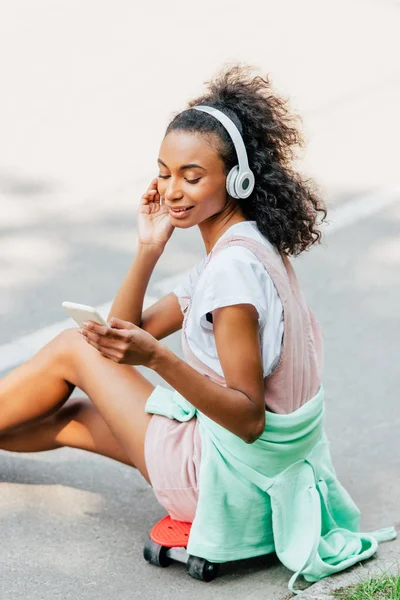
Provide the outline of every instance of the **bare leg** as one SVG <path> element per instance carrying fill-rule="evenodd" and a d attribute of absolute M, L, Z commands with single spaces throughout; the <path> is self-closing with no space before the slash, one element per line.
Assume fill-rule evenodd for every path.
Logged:
<path fill-rule="evenodd" d="M 94 405 L 88 398 L 71 398 L 59 409 L 54 414 L 20 426 L 0 435 L 0 449 L 15 452 L 38 452 L 51 450 L 66 446 L 81 449 L 103 455 L 131 466 L 135 466 Z"/>
<path fill-rule="evenodd" d="M 144 412 L 144 404 L 154 388 L 134 367 L 118 364 L 106 358 L 79 336 L 77 329 L 68 329 L 54 339 L 30 360 L 13 371 L 0 381 L 0 448 L 18 451 L 34 451 L 34 447 L 44 450 L 65 445 L 80 447 L 107 455 L 137 467 L 149 482 L 144 456 L 144 439 L 151 416 Z M 66 402 L 76 385 L 89 396 L 91 402 L 72 399 Z"/>

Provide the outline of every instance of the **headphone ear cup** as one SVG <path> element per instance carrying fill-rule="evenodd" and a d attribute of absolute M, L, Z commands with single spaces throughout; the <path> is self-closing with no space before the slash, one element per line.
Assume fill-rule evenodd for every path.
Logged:
<path fill-rule="evenodd" d="M 236 199 L 240 199 L 236 191 L 235 184 L 238 177 L 239 171 L 239 165 L 236 165 L 236 166 L 232 168 L 227 176 L 226 183 L 226 187 L 228 194 L 232 197 Z"/>

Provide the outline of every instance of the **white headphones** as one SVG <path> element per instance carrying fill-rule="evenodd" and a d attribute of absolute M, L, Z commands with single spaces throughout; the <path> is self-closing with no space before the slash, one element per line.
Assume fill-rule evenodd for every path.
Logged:
<path fill-rule="evenodd" d="M 236 152 L 239 164 L 233 167 L 227 176 L 226 183 L 226 188 L 229 195 L 234 198 L 239 199 L 244 199 L 250 196 L 254 188 L 255 182 L 255 178 L 253 173 L 249 167 L 246 149 L 241 135 L 238 129 L 234 123 L 229 117 L 219 110 L 215 108 L 203 105 L 199 105 L 190 108 L 200 111 L 205 112 L 211 115 L 221 122 L 229 134 L 235 147 Z"/>

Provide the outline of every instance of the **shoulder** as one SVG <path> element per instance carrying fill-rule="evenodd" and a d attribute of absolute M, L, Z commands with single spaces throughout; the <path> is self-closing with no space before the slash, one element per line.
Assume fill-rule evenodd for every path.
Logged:
<path fill-rule="evenodd" d="M 251 265 L 253 264 L 258 265 L 264 268 L 262 263 L 251 250 L 243 245 L 237 244 L 233 244 L 215 252 L 215 254 L 211 259 L 207 267 L 207 270 L 211 265 L 215 268 L 222 264 L 228 265 L 230 262 L 233 265 L 239 264 L 243 265 Z"/>
<path fill-rule="evenodd" d="M 225 278 L 232 277 L 249 278 L 249 280 L 257 280 L 261 283 L 267 281 L 269 277 L 268 273 L 262 261 L 247 247 L 238 244 L 225 247 L 218 251 L 211 258 L 208 264 L 205 268 L 201 278 L 204 282 L 217 277 L 221 277 Z"/>
<path fill-rule="evenodd" d="M 242 246 L 230 246 L 222 249 L 212 257 L 204 269 L 199 279 L 193 299 L 193 309 L 200 317 L 218 308 L 240 304 L 251 304 L 256 307 L 259 317 L 260 324 L 264 323 L 266 319 L 268 306 L 268 286 L 274 286 L 262 262 L 249 250 Z"/>

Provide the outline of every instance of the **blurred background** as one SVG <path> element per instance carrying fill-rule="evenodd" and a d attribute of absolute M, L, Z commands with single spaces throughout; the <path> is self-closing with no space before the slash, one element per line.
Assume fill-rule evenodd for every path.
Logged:
<path fill-rule="evenodd" d="M 24 360 L 66 324 L 61 302 L 68 300 L 105 308 L 112 300 L 130 264 L 136 248 L 136 214 L 139 200 L 157 171 L 158 148 L 168 122 L 229 61 L 254 65 L 256 75 L 269 73 L 276 92 L 289 99 L 293 110 L 301 116 L 306 145 L 297 162 L 300 171 L 316 179 L 329 208 L 329 221 L 324 244 L 294 262 L 310 303 L 324 327 L 326 352 L 327 428 L 339 476 L 362 509 L 364 528 L 379 528 L 399 520 L 398 392 L 399 388 L 400 198 L 399 150 L 400 128 L 400 3 L 393 0 L 224 0 L 190 3 L 179 0 L 139 2 L 124 0 L 2 0 L 0 12 L 0 376 Z M 150 526 L 162 514 L 147 485 L 128 467 L 75 450 L 61 449 L 54 453 L 20 456 L 3 453 L 0 493 L 0 536 L 8 539 L 0 553 L 10 573 L 1 583 L 11 599 L 23 598 L 29 584 L 31 598 L 108 598 L 117 592 L 121 598 L 138 597 L 150 589 L 152 597 L 213 597 L 217 586 L 220 597 L 243 598 L 244 588 L 258 595 L 269 586 L 269 598 L 284 598 L 289 574 L 279 564 L 231 572 L 207 590 L 186 579 L 178 566 L 161 573 L 141 561 L 141 545 Z M 205 253 L 197 231 L 175 231 L 149 285 L 148 303 L 171 290 L 177 280 Z M 179 335 L 166 341 L 179 354 Z"/>
<path fill-rule="evenodd" d="M 299 165 L 302 171 L 316 178 L 330 208 L 357 196 L 398 182 L 398 141 L 400 134 L 399 6 L 388 0 L 336 1 L 296 0 L 234 2 L 222 0 L 192 5 L 182 1 L 139 3 L 126 1 L 16 0 L 0 3 L 0 182 L 1 204 L 0 321 L 1 341 L 5 342 L 63 317 L 59 303 L 66 298 L 91 304 L 106 301 L 114 294 L 135 248 L 135 222 L 137 203 L 157 171 L 158 149 L 168 121 L 226 62 L 239 61 L 254 65 L 262 73 L 269 73 L 277 92 L 290 99 L 292 107 L 302 118 L 307 145 Z M 172 244 L 177 253 L 161 267 L 165 273 L 189 266 L 195 257 L 179 251 L 180 244 Z"/>

